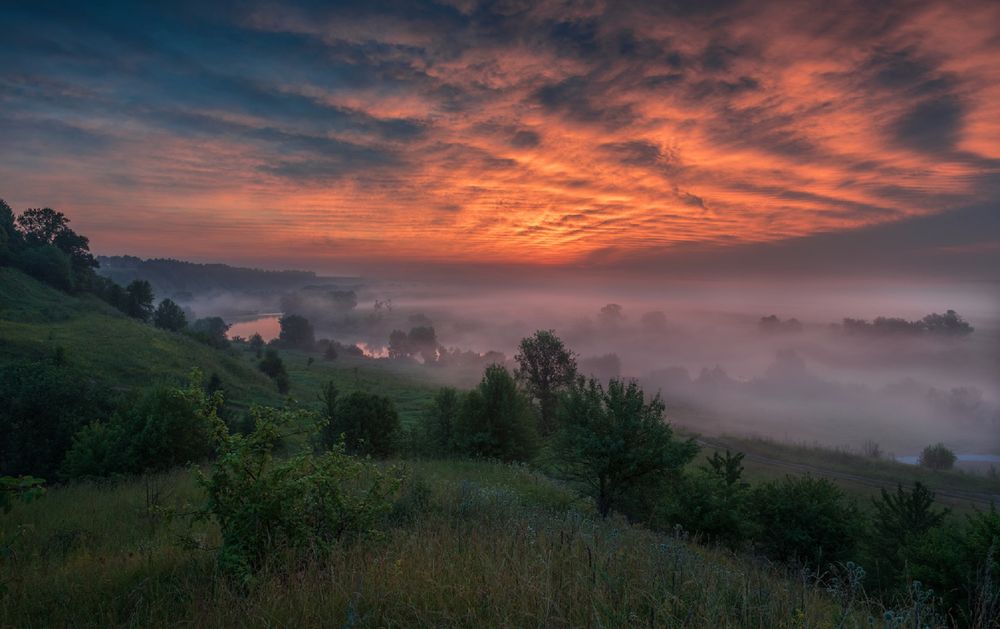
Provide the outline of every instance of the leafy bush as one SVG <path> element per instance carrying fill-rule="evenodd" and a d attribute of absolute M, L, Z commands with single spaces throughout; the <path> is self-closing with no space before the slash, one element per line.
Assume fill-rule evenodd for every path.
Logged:
<path fill-rule="evenodd" d="M 113 411 L 112 393 L 66 367 L 42 362 L 0 366 L 0 474 L 7 475 L 31 474 L 47 478 L 54 476 L 72 443 L 73 435 L 89 422 L 105 418 Z"/>
<path fill-rule="evenodd" d="M 668 477 L 675 474 L 694 458 L 698 449 L 692 440 L 680 441 L 674 440 L 672 429 L 664 420 L 664 406 L 658 395 L 647 403 L 642 390 L 635 381 L 610 380 L 606 391 L 595 379 L 587 382 L 579 381 L 567 395 L 560 409 L 560 428 L 552 441 L 550 467 L 556 475 L 580 486 L 586 494 L 595 499 L 599 513 L 604 517 L 620 506 L 631 494 L 646 487 L 658 485 Z"/>
<path fill-rule="evenodd" d="M 276 350 L 272 348 L 268 348 L 265 353 L 264 357 L 258 365 L 258 368 L 272 379 L 275 383 L 279 392 L 283 394 L 288 392 L 290 385 L 289 378 L 283 362 Z"/>
<path fill-rule="evenodd" d="M 66 457 L 62 471 L 65 477 L 104 476 L 117 473 L 134 473 L 148 470 L 162 471 L 190 462 L 199 462 L 211 454 L 213 433 L 222 401 L 221 393 L 208 394 L 203 387 L 200 371 L 194 370 L 186 387 L 158 386 L 140 393 L 136 399 L 120 408 L 107 423 L 94 422 L 78 432 Z"/>
<path fill-rule="evenodd" d="M 327 433 L 339 440 L 342 435 L 345 449 L 349 453 L 386 457 L 392 455 L 396 450 L 401 426 L 399 418 L 392 401 L 387 397 L 362 391 L 355 391 L 337 398 L 334 415 Z M 327 445 L 331 444 L 328 438 Z"/>
<path fill-rule="evenodd" d="M 59 289 L 68 291 L 74 289 L 73 274 L 70 258 L 56 247 L 52 245 L 45 244 L 26 248 L 17 255 L 16 263 L 23 271 L 35 278 Z"/>
<path fill-rule="evenodd" d="M 455 441 L 460 452 L 468 456 L 494 458 L 506 461 L 526 461 L 532 459 L 537 451 L 538 445 L 535 417 L 529 401 L 519 390 L 511 374 L 502 365 L 492 365 L 487 368 L 480 384 L 465 396 L 455 426 Z"/>
<path fill-rule="evenodd" d="M 318 557 L 339 540 L 374 534 L 377 522 L 390 510 L 390 498 L 402 480 L 396 475 L 385 475 L 372 465 L 346 455 L 341 445 L 322 455 L 300 455 L 281 461 L 274 460 L 273 451 L 282 438 L 281 431 L 291 424 L 299 424 L 310 419 L 310 415 L 267 408 L 253 408 L 255 427 L 249 435 L 228 435 L 221 422 L 216 422 L 215 442 L 219 455 L 209 474 L 199 474 L 199 482 L 207 494 L 207 501 L 200 513 L 201 517 L 214 520 L 222 531 L 222 544 L 219 555 L 220 565 L 225 572 L 246 582 L 272 557 L 285 551 L 308 552 Z"/>
<path fill-rule="evenodd" d="M 921 454 L 919 460 L 920 465 L 936 471 L 951 470 L 958 457 L 949 449 L 941 443 L 937 443 L 926 447 Z"/>
<path fill-rule="evenodd" d="M 843 491 L 829 480 L 810 476 L 796 477 L 789 476 L 782 480 L 769 482 L 754 487 L 750 493 L 748 509 L 755 528 L 755 543 L 764 554 L 774 559 L 803 563 L 817 567 L 852 558 L 861 529 L 861 514 L 854 503 L 848 501 Z"/>
<path fill-rule="evenodd" d="M 666 495 L 656 509 L 652 523 L 654 527 L 664 530 L 669 530 L 677 525 L 709 542 L 722 544 L 734 549 L 741 547 L 753 532 L 748 517 L 749 484 L 742 480 L 742 452 L 735 455 L 726 450 L 725 456 L 715 452 L 698 471 L 684 476 L 667 489 Z"/>

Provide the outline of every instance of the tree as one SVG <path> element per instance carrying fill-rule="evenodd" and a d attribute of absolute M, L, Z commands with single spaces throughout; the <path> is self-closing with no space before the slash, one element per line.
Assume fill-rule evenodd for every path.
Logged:
<path fill-rule="evenodd" d="M 309 351 L 313 349 L 315 345 L 315 339 L 313 327 L 309 321 L 303 316 L 294 314 L 282 316 L 279 320 L 280 327 L 279 342 L 285 347 L 299 349 Z"/>
<path fill-rule="evenodd" d="M 173 301 L 169 299 L 164 299 L 160 303 L 153 316 L 153 322 L 156 327 L 175 332 L 183 330 L 187 324 L 186 317 L 182 308 Z"/>
<path fill-rule="evenodd" d="M 387 397 L 362 391 L 355 391 L 338 398 L 336 405 L 335 417 L 332 426 L 333 433 L 344 438 L 344 445 L 348 453 L 387 457 L 395 452 L 401 426 L 399 418 L 392 401 Z"/>
<path fill-rule="evenodd" d="M 389 358 L 396 359 L 407 358 L 413 353 L 409 343 L 409 338 L 407 334 L 401 330 L 393 329 L 389 337 L 388 352 Z"/>
<path fill-rule="evenodd" d="M 920 465 L 936 471 L 948 470 L 952 469 L 957 458 L 953 451 L 949 449 L 941 443 L 937 443 L 926 447 L 921 454 L 919 460 Z"/>
<path fill-rule="evenodd" d="M 255 351 L 255 355 L 258 359 L 261 358 L 263 349 L 265 344 L 262 336 L 258 333 L 254 333 L 249 339 L 248 344 L 251 350 Z"/>
<path fill-rule="evenodd" d="M 552 442 L 551 467 L 557 476 L 580 486 L 584 492 L 595 500 L 599 514 L 604 518 L 633 492 L 651 484 L 658 483 L 680 471 L 697 453 L 698 447 L 692 440 L 680 441 L 674 439 L 672 429 L 664 420 L 664 405 L 658 395 L 647 403 L 641 388 L 633 381 L 610 380 L 606 391 L 594 378 L 587 381 L 580 380 L 571 388 L 560 409 L 560 428 Z"/>
<path fill-rule="evenodd" d="M 780 481 L 772 481 L 754 487 L 749 496 L 749 513 L 756 529 L 755 542 L 761 552 L 772 559 L 801 562 L 816 567 L 851 558 L 860 532 L 861 514 L 853 503 L 848 501 L 843 491 L 829 480 L 807 476 L 798 477 L 788 476 Z"/>
<path fill-rule="evenodd" d="M 131 282 L 126 288 L 126 314 L 131 317 L 138 319 L 145 322 L 149 321 L 153 313 L 154 308 L 153 304 L 154 296 L 151 285 L 148 281 L 138 279 Z"/>
<path fill-rule="evenodd" d="M 885 586 L 893 584 L 901 574 L 914 548 L 920 544 L 924 535 L 942 524 L 949 513 L 948 509 L 934 510 L 934 493 L 921 483 L 916 481 L 913 489 L 907 493 L 899 484 L 895 493 L 890 493 L 883 488 L 879 499 L 873 500 L 872 533 L 869 539 L 869 553 L 875 568 L 876 577 Z"/>
<path fill-rule="evenodd" d="M 461 406 L 454 429 L 455 441 L 460 452 L 470 456 L 494 458 L 506 461 L 527 461 L 534 457 L 538 446 L 534 415 L 529 400 L 522 394 L 510 372 L 503 366 L 494 364 L 487 367 L 479 385 L 467 394 Z"/>
<path fill-rule="evenodd" d="M 25 248 L 19 253 L 16 260 L 17 264 L 24 272 L 41 281 L 62 290 L 69 291 L 74 288 L 73 270 L 70 260 L 64 253 L 54 246 L 44 244 Z"/>
<path fill-rule="evenodd" d="M 544 435 L 550 435 L 556 428 L 556 416 L 559 394 L 572 385 L 577 373 L 576 357 L 555 334 L 553 330 L 539 330 L 532 336 L 523 339 L 520 344 L 519 352 L 515 357 L 518 367 L 515 373 L 517 379 L 525 384 L 532 398 L 538 402 L 540 414 L 540 432 Z"/>
<path fill-rule="evenodd" d="M 65 215 L 50 208 L 32 208 L 24 211 L 16 220 L 24 240 L 29 247 L 48 245 L 55 246 L 68 257 L 75 276 L 80 283 L 99 265 L 89 250 L 89 240 L 68 227 L 69 221 Z"/>
<path fill-rule="evenodd" d="M 419 354 L 424 364 L 430 364 L 437 361 L 439 344 L 436 337 L 435 329 L 431 326 L 419 326 L 411 329 L 408 335 L 408 346 L 411 353 Z"/>
<path fill-rule="evenodd" d="M 418 421 L 417 432 L 418 450 L 423 454 L 430 456 L 450 456 L 456 453 L 455 433 L 462 405 L 462 396 L 453 388 L 445 387 L 438 390 L 430 402 L 425 408 Z"/>
<path fill-rule="evenodd" d="M 16 226 L 15 218 L 12 208 L 0 198 L 0 265 L 5 265 L 12 261 L 14 253 L 17 249 L 20 243 L 20 239 L 21 235 Z"/>
<path fill-rule="evenodd" d="M 227 334 L 229 327 L 221 317 L 207 317 L 195 320 L 188 331 L 189 334 L 201 342 L 221 350 L 229 346 L 229 342 Z"/>
<path fill-rule="evenodd" d="M 924 327 L 929 333 L 950 336 L 964 336 L 972 333 L 975 329 L 953 310 L 947 310 L 945 314 L 932 313 L 924 317 L 921 321 Z"/>
<path fill-rule="evenodd" d="M 336 432 L 336 407 L 339 391 L 331 379 L 322 388 L 317 397 L 321 404 L 320 413 L 320 431 L 318 437 L 319 445 L 322 450 L 329 450 L 338 444 L 340 440 L 340 434 Z"/>
<path fill-rule="evenodd" d="M 264 357 L 259 363 L 258 368 L 274 381 L 280 393 L 284 394 L 288 392 L 290 386 L 288 375 L 282 360 L 275 349 L 269 347 L 265 353 Z"/>

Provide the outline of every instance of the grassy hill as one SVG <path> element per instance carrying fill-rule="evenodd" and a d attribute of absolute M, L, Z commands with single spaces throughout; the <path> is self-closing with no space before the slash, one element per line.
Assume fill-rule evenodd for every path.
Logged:
<path fill-rule="evenodd" d="M 47 360 L 61 346 L 69 365 L 80 372 L 118 388 L 138 387 L 161 381 L 176 382 L 196 366 L 206 374 L 217 373 L 235 400 L 278 400 L 273 386 L 265 376 L 233 355 L 213 349 L 183 335 L 164 331 L 128 318 L 91 295 L 74 296 L 63 293 L 10 268 L 0 268 L 0 363 L 17 360 Z"/>

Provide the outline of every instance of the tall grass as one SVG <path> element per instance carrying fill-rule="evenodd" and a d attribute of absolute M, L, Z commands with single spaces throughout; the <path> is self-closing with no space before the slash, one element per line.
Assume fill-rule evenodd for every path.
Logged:
<path fill-rule="evenodd" d="M 467 627 L 553 626 L 768 626 L 826 626 L 833 624 L 837 606 L 825 592 L 760 563 L 699 547 L 678 536 L 657 534 L 617 519 L 601 520 L 569 490 L 523 467 L 477 462 L 419 462 L 407 464 L 412 479 L 398 501 L 379 538 L 341 545 L 321 556 L 275 557 L 248 589 L 218 575 L 213 549 L 218 543 L 218 530 L 207 524 L 192 529 L 182 518 L 166 519 L 160 513 L 167 506 L 182 511 L 200 496 L 188 471 L 143 478 L 114 485 L 81 484 L 52 490 L 42 501 L 18 507 L 0 522 L 4 540 L 21 532 L 12 545 L 14 552 L 0 567 L 0 578 L 9 590 L 0 597 L 0 622 L 5 626 L 444 626 Z M 181 541 L 194 537 L 199 547 Z"/>

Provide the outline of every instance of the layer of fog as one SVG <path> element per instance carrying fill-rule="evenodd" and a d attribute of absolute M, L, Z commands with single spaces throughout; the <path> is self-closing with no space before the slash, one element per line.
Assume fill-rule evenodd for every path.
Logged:
<path fill-rule="evenodd" d="M 538 329 L 552 329 L 578 354 L 582 370 L 604 379 L 615 376 L 640 379 L 648 392 L 662 392 L 672 420 L 704 433 L 732 432 L 858 448 L 867 441 L 877 441 L 883 450 L 906 456 L 937 440 L 964 452 L 1000 453 L 1000 323 L 997 285 L 894 282 L 757 283 L 685 282 L 607 286 L 570 285 L 523 288 L 368 281 L 344 286 L 328 284 L 277 294 L 196 296 L 189 305 L 199 316 L 240 312 L 296 312 L 310 318 L 319 337 L 362 346 L 371 356 L 385 356 L 391 331 L 433 326 L 437 344 L 458 351 L 425 368 L 446 370 L 461 359 L 467 362 L 453 372 L 456 385 L 469 386 L 479 370 L 468 369 L 475 356 L 498 351 L 510 362 L 520 339 Z M 848 334 L 838 325 L 845 317 L 867 319 L 884 316 L 913 320 L 954 309 L 976 329 L 970 335 L 898 334 Z M 768 314 L 778 317 L 769 326 L 760 322 Z"/>

